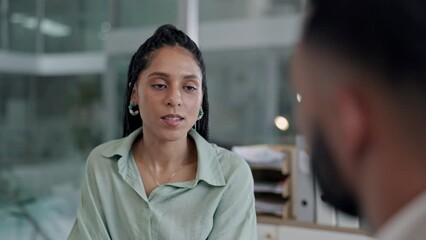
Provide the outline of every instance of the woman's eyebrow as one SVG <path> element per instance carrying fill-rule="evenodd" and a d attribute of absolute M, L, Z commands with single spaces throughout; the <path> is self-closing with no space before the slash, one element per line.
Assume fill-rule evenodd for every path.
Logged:
<path fill-rule="evenodd" d="M 183 79 L 200 79 L 198 75 L 192 74 L 188 74 L 190 75 L 183 75 Z"/>
<path fill-rule="evenodd" d="M 169 74 L 162 72 L 154 72 L 150 74 L 149 73 L 148 77 L 155 76 L 166 78 L 169 78 Z"/>
<path fill-rule="evenodd" d="M 166 73 L 162 72 L 153 72 L 148 75 L 148 77 L 157 76 L 157 77 L 170 78 L 170 75 Z M 194 74 L 190 74 L 186 75 L 182 75 L 183 79 L 200 79 L 198 75 Z"/>

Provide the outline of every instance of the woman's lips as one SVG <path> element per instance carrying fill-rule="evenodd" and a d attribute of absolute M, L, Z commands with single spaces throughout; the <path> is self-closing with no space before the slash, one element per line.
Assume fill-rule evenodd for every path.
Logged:
<path fill-rule="evenodd" d="M 162 121 L 167 125 L 173 127 L 175 127 L 179 125 L 184 119 L 183 117 L 177 114 L 171 114 L 161 117 Z"/>

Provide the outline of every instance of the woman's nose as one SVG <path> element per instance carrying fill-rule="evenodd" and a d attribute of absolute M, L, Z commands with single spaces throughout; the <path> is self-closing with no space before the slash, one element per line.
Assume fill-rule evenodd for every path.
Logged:
<path fill-rule="evenodd" d="M 176 106 L 181 106 L 182 102 L 181 101 L 181 95 L 179 90 L 174 88 L 172 89 L 170 89 L 169 92 L 167 99 L 167 105 L 175 107 Z"/>

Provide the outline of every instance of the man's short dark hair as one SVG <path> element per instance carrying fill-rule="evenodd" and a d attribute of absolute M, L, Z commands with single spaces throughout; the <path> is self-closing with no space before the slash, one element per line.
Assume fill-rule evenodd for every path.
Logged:
<path fill-rule="evenodd" d="M 342 54 L 351 61 L 367 68 L 371 68 L 384 76 L 380 81 L 386 86 L 398 91 L 404 89 L 417 93 L 425 104 L 426 96 L 426 0 L 310 0 L 309 14 L 306 20 L 303 36 L 303 40 L 309 44 L 324 48 L 331 49 L 338 53 Z"/>

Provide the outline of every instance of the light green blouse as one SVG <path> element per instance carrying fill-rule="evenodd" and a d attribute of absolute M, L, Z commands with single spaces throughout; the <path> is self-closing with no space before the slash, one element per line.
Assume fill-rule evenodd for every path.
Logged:
<path fill-rule="evenodd" d="M 105 240 L 109 239 L 118 240 L 131 240 L 135 239 L 148 240 L 201 240 L 205 239 L 236 240 L 249 240 L 257 238 L 252 174 L 246 162 L 231 152 L 206 141 L 194 130 L 189 131 L 189 136 L 193 138 L 196 144 L 198 156 L 197 174 L 194 180 L 190 181 L 164 184 L 154 189 L 148 199 L 145 192 L 143 183 L 136 165 L 131 153 L 131 146 L 142 130 L 138 129 L 127 137 L 102 144 L 94 149 L 89 156 L 87 161 L 85 181 L 83 186 L 81 202 L 77 212 L 77 219 L 67 240 Z"/>

